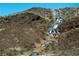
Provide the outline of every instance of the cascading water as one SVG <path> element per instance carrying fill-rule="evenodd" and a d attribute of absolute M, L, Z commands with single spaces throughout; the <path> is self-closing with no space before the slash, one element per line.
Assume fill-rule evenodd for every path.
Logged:
<path fill-rule="evenodd" d="M 53 22 L 49 30 L 48 35 L 52 35 L 51 34 L 53 35 L 57 33 L 57 27 L 60 26 L 58 25 L 62 23 L 62 19 L 61 15 L 59 11 L 55 11 L 54 9 L 54 14 L 53 14 L 55 18 L 54 24 Z"/>

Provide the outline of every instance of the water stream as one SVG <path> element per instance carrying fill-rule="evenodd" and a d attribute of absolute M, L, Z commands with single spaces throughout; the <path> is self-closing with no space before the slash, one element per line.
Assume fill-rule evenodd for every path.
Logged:
<path fill-rule="evenodd" d="M 51 35 L 57 34 L 57 30 L 58 26 L 62 23 L 62 19 L 63 20 L 61 16 L 60 11 L 56 11 L 54 10 L 53 14 L 55 18 L 54 24 L 53 22 L 51 26 L 49 29 L 48 35 L 50 35 L 53 34 Z"/>

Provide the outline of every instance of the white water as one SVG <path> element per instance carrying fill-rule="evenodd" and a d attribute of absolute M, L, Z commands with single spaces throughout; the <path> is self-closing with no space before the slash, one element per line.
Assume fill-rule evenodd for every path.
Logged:
<path fill-rule="evenodd" d="M 48 33 L 49 35 L 54 34 L 58 33 L 57 32 L 57 29 L 60 23 L 61 24 L 62 23 L 62 19 L 60 14 L 59 11 L 54 11 L 53 16 L 54 14 L 55 19 L 54 24 L 53 22 L 50 28 Z"/>

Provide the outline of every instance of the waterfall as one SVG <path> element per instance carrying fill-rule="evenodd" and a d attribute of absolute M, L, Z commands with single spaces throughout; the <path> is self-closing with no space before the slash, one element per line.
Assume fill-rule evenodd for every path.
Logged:
<path fill-rule="evenodd" d="M 53 35 L 57 33 L 57 29 L 60 23 L 61 25 L 62 21 L 62 18 L 60 13 L 57 9 L 57 11 L 54 10 L 53 14 L 55 18 L 54 24 L 53 22 L 49 30 L 48 35 L 54 34 Z"/>

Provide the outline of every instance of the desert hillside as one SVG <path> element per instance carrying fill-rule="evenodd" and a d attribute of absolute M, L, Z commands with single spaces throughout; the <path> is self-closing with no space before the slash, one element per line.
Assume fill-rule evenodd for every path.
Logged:
<path fill-rule="evenodd" d="M 53 10 L 44 8 L 42 8 L 38 7 L 40 8 L 33 7 L 35 8 L 31 8 L 27 10 L 17 13 L 3 17 L 2 15 L 0 18 L 0 55 L 30 55 L 33 51 L 37 51 L 39 54 L 40 55 L 79 55 L 78 53 L 79 45 L 79 22 L 78 24 L 79 18 L 79 7 L 73 8 L 67 8 L 59 9 L 55 9 L 55 11 L 60 11 L 61 17 L 62 15 L 63 22 L 59 25 L 57 29 L 58 33 L 54 38 L 54 36 L 50 36 L 47 34 L 49 30 L 49 29 L 51 26 L 51 24 L 53 24 L 55 20 L 55 18 L 53 14 L 54 12 L 54 8 Z M 45 45 L 47 46 L 44 46 Z M 68 52 L 69 51 L 71 52 Z M 67 52 L 69 53 L 66 53 Z"/>

